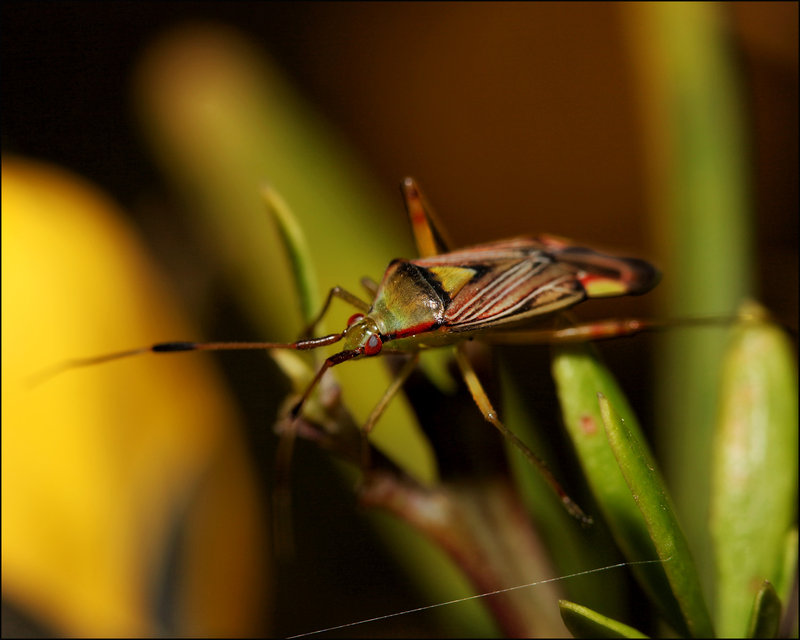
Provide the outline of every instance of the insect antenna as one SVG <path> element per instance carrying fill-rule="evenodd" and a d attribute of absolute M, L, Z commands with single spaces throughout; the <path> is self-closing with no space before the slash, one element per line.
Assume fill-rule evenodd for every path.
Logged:
<path fill-rule="evenodd" d="M 28 381 L 30 387 L 38 386 L 60 374 L 73 369 L 97 365 L 149 353 L 158 354 L 197 351 L 232 351 L 281 349 L 308 350 L 334 344 L 342 339 L 344 332 L 319 337 L 302 339 L 291 343 L 259 342 L 204 342 L 176 341 L 157 343 L 152 345 L 90 357 L 66 360 L 30 377 Z M 287 558 L 292 556 L 290 505 L 288 478 L 297 430 L 296 424 L 304 405 L 328 369 L 359 355 L 359 350 L 347 350 L 332 355 L 324 361 L 296 404 L 291 409 L 286 417 L 286 426 L 281 430 L 276 457 L 275 484 L 273 495 L 273 507 L 277 516 L 274 520 L 276 524 L 275 539 L 279 557 Z"/>
<path fill-rule="evenodd" d="M 171 353 L 189 351 L 221 351 L 282 349 L 307 350 L 336 343 L 344 336 L 342 332 L 321 337 L 305 339 L 290 343 L 256 342 L 198 342 L 178 341 L 158 343 L 148 346 L 84 358 L 72 359 L 64 361 L 30 376 L 28 380 L 29 386 L 35 387 L 64 372 L 72 369 L 96 365 L 148 353 Z"/>

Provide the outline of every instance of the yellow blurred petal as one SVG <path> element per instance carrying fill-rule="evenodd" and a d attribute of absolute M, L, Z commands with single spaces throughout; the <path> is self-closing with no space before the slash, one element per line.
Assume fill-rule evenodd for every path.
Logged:
<path fill-rule="evenodd" d="M 209 362 L 199 355 L 158 356 L 149 354 L 112 363 L 67 371 L 31 389 L 28 377 L 66 359 L 96 355 L 170 339 L 196 338 L 180 317 L 131 230 L 121 220 L 118 208 L 94 187 L 61 169 L 16 158 L 2 160 L 2 576 L 4 596 L 63 634 L 98 636 L 218 632 L 222 634 L 254 633 L 264 598 L 264 528 L 233 408 Z M 193 525 L 214 522 L 217 528 L 199 531 Z M 220 487 L 224 487 L 227 499 L 219 500 Z"/>

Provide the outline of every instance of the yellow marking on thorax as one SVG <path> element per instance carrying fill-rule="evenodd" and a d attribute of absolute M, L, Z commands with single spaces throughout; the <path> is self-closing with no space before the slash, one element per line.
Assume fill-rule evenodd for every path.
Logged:
<path fill-rule="evenodd" d="M 465 267 L 443 266 L 437 266 L 428 269 L 438 280 L 447 294 L 452 298 L 476 275 L 476 270 Z"/>

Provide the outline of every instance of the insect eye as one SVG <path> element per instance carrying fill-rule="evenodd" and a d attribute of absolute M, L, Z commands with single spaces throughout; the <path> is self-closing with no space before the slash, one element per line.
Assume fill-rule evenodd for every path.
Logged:
<path fill-rule="evenodd" d="M 375 334 L 371 334 L 367 340 L 364 347 L 364 351 L 365 355 L 370 356 L 376 355 L 381 351 L 382 347 L 382 342 L 379 336 Z"/>
<path fill-rule="evenodd" d="M 360 313 L 356 313 L 351 316 L 350 317 L 347 322 L 347 326 L 349 327 L 358 322 L 364 318 L 364 315 Z"/>

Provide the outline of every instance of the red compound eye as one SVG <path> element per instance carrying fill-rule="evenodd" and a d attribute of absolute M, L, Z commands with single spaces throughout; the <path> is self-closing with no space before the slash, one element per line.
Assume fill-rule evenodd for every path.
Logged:
<path fill-rule="evenodd" d="M 381 351 L 382 347 L 382 342 L 379 336 L 375 334 L 371 334 L 367 340 L 364 347 L 364 351 L 365 355 L 370 356 L 376 355 Z"/>
<path fill-rule="evenodd" d="M 347 326 L 349 327 L 358 322 L 364 318 L 364 315 L 360 313 L 356 313 L 351 316 L 350 317 L 347 322 Z"/>

